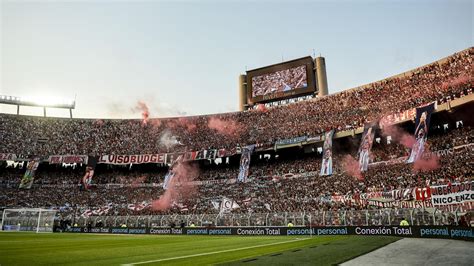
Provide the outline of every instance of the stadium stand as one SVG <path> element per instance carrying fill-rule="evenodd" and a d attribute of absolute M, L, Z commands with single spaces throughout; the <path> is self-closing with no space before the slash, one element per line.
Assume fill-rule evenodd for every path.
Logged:
<path fill-rule="evenodd" d="M 19 189 L 20 178 L 25 172 L 26 163 L 0 161 L 0 207 L 32 207 L 57 208 L 63 220 L 86 222 L 89 216 L 142 217 L 152 215 L 172 215 L 175 223 L 185 215 L 187 220 L 192 220 L 193 215 L 202 215 L 197 221 L 228 225 L 233 224 L 243 225 L 250 213 L 276 213 L 272 217 L 255 215 L 255 224 L 285 224 L 289 213 L 331 213 L 338 214 L 310 223 L 336 225 L 343 222 L 338 216 L 342 211 L 348 215 L 343 218 L 345 224 L 381 223 L 385 216 L 381 211 L 369 215 L 369 209 L 389 208 L 386 213 L 396 225 L 395 217 L 402 218 L 404 208 L 412 208 L 416 205 L 394 205 L 387 195 L 401 194 L 408 197 L 415 195 L 418 188 L 471 181 L 473 176 L 473 123 L 462 114 L 472 110 L 472 102 L 468 101 L 458 106 L 455 112 L 448 110 L 434 116 L 428 142 L 431 151 L 440 155 L 439 168 L 422 171 L 413 171 L 413 167 L 398 160 L 409 154 L 409 149 L 397 142 L 387 143 L 388 139 L 378 129 L 369 170 L 357 179 L 345 170 L 344 155 L 356 156 L 360 129 L 368 122 L 377 121 L 389 115 L 406 111 L 434 101 L 448 106 L 457 99 L 472 98 L 474 48 L 470 48 L 452 56 L 403 74 L 333 95 L 266 109 L 204 116 L 140 120 L 76 119 L 34 117 L 0 114 L 1 134 L 0 153 L 21 155 L 27 158 L 38 156 L 45 158 L 51 155 L 77 155 L 100 156 L 105 155 L 175 153 L 214 149 L 226 149 L 218 165 L 206 159 L 187 163 L 200 170 L 193 178 L 193 190 L 180 193 L 169 209 L 153 209 L 153 201 L 164 194 L 163 179 L 168 171 L 167 164 L 119 165 L 97 164 L 91 190 L 79 185 L 86 170 L 86 164 L 65 165 L 42 163 L 38 169 L 33 187 L 29 190 Z M 330 129 L 335 129 L 338 134 L 334 142 L 334 174 L 330 176 L 319 176 L 322 154 L 317 149 L 323 143 L 273 150 L 276 141 L 304 136 L 308 138 L 319 136 Z M 239 173 L 240 148 L 255 143 L 260 149 L 253 154 L 248 181 L 244 183 L 235 181 Z M 212 202 L 223 197 L 229 198 L 239 206 L 232 210 L 232 222 L 223 215 L 218 222 L 215 217 L 222 211 Z M 136 225 L 161 225 L 172 222 L 167 220 L 154 221 L 135 218 Z M 413 122 L 409 119 L 398 124 L 408 132 L 413 132 Z M 458 220 L 449 215 L 438 221 L 455 225 Z M 93 223 L 121 223 L 121 218 L 107 221 L 96 218 Z M 414 216 L 425 217 L 424 204 Z M 216 120 L 224 126 L 220 129 L 208 125 Z M 304 218 L 292 217 L 296 224 L 305 223 Z"/>

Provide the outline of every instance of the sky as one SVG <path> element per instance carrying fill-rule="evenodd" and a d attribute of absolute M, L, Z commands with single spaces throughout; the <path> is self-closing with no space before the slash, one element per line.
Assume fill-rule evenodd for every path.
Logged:
<path fill-rule="evenodd" d="M 73 112 L 74 117 L 97 118 L 140 118 L 140 112 L 135 107 L 138 101 L 144 101 L 149 106 L 151 117 L 164 117 L 238 111 L 238 76 L 247 70 L 306 56 L 321 55 L 326 58 L 329 93 L 333 93 L 376 81 L 432 62 L 472 46 L 474 42 L 473 0 L 426 1 L 422 0 L 408 1 L 161 1 L 121 1 L 99 0 L 42 1 L 0 0 L 0 94 L 15 96 L 52 96 L 76 99 L 76 108 Z M 42 108 L 22 107 L 21 114 L 43 115 Z M 68 110 L 47 110 L 50 116 L 69 116 Z M 0 105 L 0 112 L 16 113 L 16 106 Z"/>

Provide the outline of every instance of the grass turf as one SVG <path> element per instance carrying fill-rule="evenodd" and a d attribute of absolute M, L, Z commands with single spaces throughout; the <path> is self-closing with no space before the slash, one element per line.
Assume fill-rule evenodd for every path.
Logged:
<path fill-rule="evenodd" d="M 307 264 L 328 265 L 335 264 L 368 252 L 399 239 L 394 237 L 327 236 L 309 237 L 298 237 L 285 236 L 281 237 L 249 236 L 167 236 L 145 235 L 104 235 L 82 234 L 45 234 L 23 233 L 0 233 L 0 265 L 49 265 L 53 264 L 84 265 L 114 265 L 127 264 L 148 261 L 154 261 L 143 265 L 198 265 L 221 264 L 260 264 L 300 265 Z M 166 259 L 192 255 L 197 256 L 160 261 L 156 261 Z M 269 256 L 277 253 L 282 253 L 277 256 Z M 251 258 L 251 262 L 242 262 Z M 203 253 L 212 253 L 205 255 L 199 255 Z M 228 250 L 239 249 L 234 251 Z"/>

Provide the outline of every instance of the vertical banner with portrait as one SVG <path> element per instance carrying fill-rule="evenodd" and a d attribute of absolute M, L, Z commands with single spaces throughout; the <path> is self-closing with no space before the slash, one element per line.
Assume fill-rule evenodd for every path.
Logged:
<path fill-rule="evenodd" d="M 255 146 L 256 145 L 248 145 L 250 146 L 246 146 L 242 149 L 242 153 L 240 163 L 238 178 L 238 182 L 246 182 L 249 172 L 249 167 L 251 156 L 254 150 Z"/>
<path fill-rule="evenodd" d="M 25 173 L 20 183 L 19 188 L 24 189 L 29 189 L 32 187 L 34 180 L 35 173 L 38 168 L 41 159 L 38 157 L 34 157 L 32 160 L 27 163 L 27 168 Z"/>
<path fill-rule="evenodd" d="M 435 103 L 433 103 L 420 107 L 416 109 L 415 132 L 414 131 L 415 142 L 412 147 L 411 153 L 406 163 L 412 163 L 418 160 L 423 154 L 428 133 L 430 122 L 430 118 L 435 109 Z"/>
<path fill-rule="evenodd" d="M 88 162 L 86 168 L 85 174 L 82 179 L 81 182 L 85 190 L 86 189 L 90 189 L 92 185 L 92 179 L 94 175 L 95 169 L 98 161 L 98 157 L 96 156 L 88 156 Z"/>
<path fill-rule="evenodd" d="M 359 167 L 361 172 L 363 172 L 367 171 L 369 162 L 370 160 L 370 153 L 374 138 L 375 132 L 375 123 L 371 123 L 373 124 L 366 124 L 364 128 L 364 131 L 362 137 L 360 146 L 358 151 L 359 161 Z"/>
<path fill-rule="evenodd" d="M 164 179 L 163 186 L 162 186 L 164 190 L 167 190 L 172 183 L 174 176 L 175 178 L 175 173 L 176 169 L 174 169 L 177 165 L 183 162 L 185 158 L 184 154 L 180 155 L 178 155 L 178 156 L 172 163 L 169 167 L 169 169 Z"/>
<path fill-rule="evenodd" d="M 335 130 L 330 130 L 325 133 L 325 136 L 323 148 L 323 156 L 320 174 L 320 176 L 325 176 L 332 175 L 333 170 L 332 167 L 332 142 L 334 131 Z"/>

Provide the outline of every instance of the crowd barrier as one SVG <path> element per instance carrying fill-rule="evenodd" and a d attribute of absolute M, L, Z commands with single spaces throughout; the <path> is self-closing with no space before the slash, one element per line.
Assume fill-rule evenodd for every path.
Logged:
<path fill-rule="evenodd" d="M 432 238 L 455 239 L 461 240 L 474 241 L 474 236 L 472 228 L 468 227 L 444 226 L 340 226 L 338 227 L 196 227 L 174 228 L 167 227 L 147 228 L 139 228 L 105 227 L 101 228 L 75 227 L 68 228 L 64 231 L 72 233 L 92 233 L 115 234 L 139 234 L 162 235 L 228 235 L 251 236 L 317 236 L 340 235 L 380 236 L 414 237 L 417 238 Z"/>

